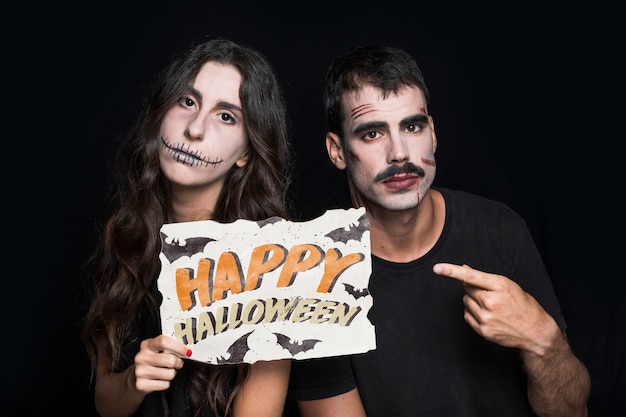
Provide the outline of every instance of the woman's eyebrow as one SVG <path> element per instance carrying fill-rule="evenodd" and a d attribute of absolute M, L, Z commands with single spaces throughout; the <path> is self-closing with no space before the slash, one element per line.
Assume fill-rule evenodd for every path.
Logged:
<path fill-rule="evenodd" d="M 232 103 L 225 101 L 222 100 L 217 103 L 217 106 L 221 108 L 224 108 L 236 111 L 243 113 L 243 111 L 241 107 Z"/>

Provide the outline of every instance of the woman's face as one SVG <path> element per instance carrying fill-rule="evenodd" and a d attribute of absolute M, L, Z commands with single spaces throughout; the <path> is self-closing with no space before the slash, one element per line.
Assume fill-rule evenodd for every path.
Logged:
<path fill-rule="evenodd" d="M 189 90 L 165 115 L 160 128 L 161 147 L 159 153 L 162 172 L 175 189 L 182 187 L 212 189 L 218 195 L 227 173 L 234 164 L 240 167 L 246 165 L 248 142 L 239 94 L 241 76 L 235 67 L 214 62 L 207 62 L 200 70 Z"/>

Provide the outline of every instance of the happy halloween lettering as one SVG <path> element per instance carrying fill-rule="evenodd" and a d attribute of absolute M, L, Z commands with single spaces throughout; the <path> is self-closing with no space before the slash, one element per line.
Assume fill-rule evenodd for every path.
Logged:
<path fill-rule="evenodd" d="M 271 243 L 255 247 L 251 254 L 245 277 L 238 254 L 230 251 L 221 253 L 217 261 L 210 258 L 202 258 L 198 260 L 197 274 L 194 278 L 194 268 L 177 268 L 175 274 L 176 292 L 180 306 L 183 311 L 188 311 L 196 306 L 196 297 L 200 306 L 208 306 L 215 301 L 225 299 L 229 293 L 236 294 L 257 289 L 262 285 L 264 275 L 281 268 L 275 287 L 287 287 L 294 283 L 298 274 L 316 267 L 323 262 L 323 272 L 315 291 L 326 294 L 331 291 L 341 274 L 352 265 L 362 262 L 365 258 L 363 253 L 352 253 L 344 255 L 336 248 L 330 248 L 325 252 L 320 246 L 308 243 L 295 245 L 288 249 L 279 244 Z"/>
<path fill-rule="evenodd" d="M 361 312 L 362 308 L 358 306 L 352 307 L 344 303 L 327 300 L 294 297 L 289 299 L 280 299 L 272 298 L 265 300 L 252 300 L 245 306 L 241 303 L 236 303 L 228 307 L 219 307 L 215 313 L 204 311 L 199 314 L 197 318 L 193 317 L 187 318 L 185 322 L 174 324 L 174 336 L 186 344 L 196 343 L 209 337 L 226 331 L 235 329 L 243 325 L 254 325 L 263 322 L 289 321 L 297 323 L 307 321 L 314 324 L 328 323 L 343 326 L 349 326 L 356 316 Z"/>

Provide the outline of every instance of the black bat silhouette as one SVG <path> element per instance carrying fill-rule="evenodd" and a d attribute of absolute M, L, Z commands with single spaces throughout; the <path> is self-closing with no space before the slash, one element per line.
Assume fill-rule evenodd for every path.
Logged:
<path fill-rule="evenodd" d="M 181 246 L 179 243 L 178 239 L 174 239 L 171 244 L 166 242 L 167 236 L 161 231 L 162 245 L 162 251 L 170 263 L 184 256 L 190 256 L 196 253 L 203 251 L 205 245 L 210 242 L 217 240 L 207 237 L 191 237 L 184 240 L 185 244 Z"/>
<path fill-rule="evenodd" d="M 259 228 L 263 228 L 265 226 L 269 224 L 273 224 L 284 220 L 283 218 L 276 216 L 274 216 L 267 219 L 258 221 L 256 222 L 259 227 Z"/>
<path fill-rule="evenodd" d="M 369 230 L 369 221 L 364 213 L 359 219 L 358 223 L 355 225 L 350 224 L 347 230 L 344 228 L 338 228 L 331 231 L 324 236 L 331 238 L 335 242 L 340 242 L 347 243 L 351 240 L 356 240 L 354 241 L 360 242 L 364 233 Z"/>
<path fill-rule="evenodd" d="M 286 349 L 290 352 L 292 356 L 296 354 L 301 352 L 305 352 L 314 348 L 317 343 L 321 341 L 316 339 L 306 339 L 300 342 L 292 340 L 291 338 L 285 335 L 278 333 L 273 333 L 277 338 L 277 344 Z"/>
<path fill-rule="evenodd" d="M 246 354 L 250 349 L 248 342 L 248 337 L 252 332 L 252 331 L 236 339 L 227 350 L 230 355 L 228 361 L 222 357 L 218 357 L 217 360 L 218 364 L 231 363 L 231 364 L 243 362 Z"/>
<path fill-rule="evenodd" d="M 356 299 L 369 295 L 369 290 L 366 288 L 359 290 L 355 289 L 353 285 L 345 283 L 342 284 L 345 286 L 345 290 Z"/>

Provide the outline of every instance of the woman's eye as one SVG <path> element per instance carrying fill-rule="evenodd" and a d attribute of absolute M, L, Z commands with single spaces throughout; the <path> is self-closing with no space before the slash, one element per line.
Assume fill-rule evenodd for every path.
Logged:
<path fill-rule="evenodd" d="M 230 114 L 228 113 L 220 113 L 220 115 L 219 116 L 222 121 L 229 123 L 234 123 L 235 121 L 234 117 Z"/>
<path fill-rule="evenodd" d="M 189 97 L 183 97 L 182 99 L 181 97 L 180 103 L 185 107 L 190 108 L 195 106 L 195 103 L 193 99 Z"/>

